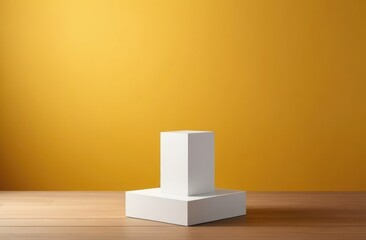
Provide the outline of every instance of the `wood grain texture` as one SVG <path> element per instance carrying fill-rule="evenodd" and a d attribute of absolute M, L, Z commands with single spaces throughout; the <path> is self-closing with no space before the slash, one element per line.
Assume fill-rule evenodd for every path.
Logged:
<path fill-rule="evenodd" d="M 0 192 L 0 239 L 159 239 L 299 239 L 366 239 L 366 192 L 249 192 L 247 200 L 247 216 L 238 217 L 199 225 L 191 227 L 183 227 L 157 222 L 128 218 L 124 214 L 124 192 Z"/>

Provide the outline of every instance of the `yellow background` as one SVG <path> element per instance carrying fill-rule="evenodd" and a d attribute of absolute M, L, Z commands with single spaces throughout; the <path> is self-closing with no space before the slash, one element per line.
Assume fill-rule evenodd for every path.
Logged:
<path fill-rule="evenodd" d="M 34 1 L 0 0 L 0 190 L 124 190 L 159 186 L 159 131 L 190 129 L 213 130 L 216 135 L 216 186 L 221 187 L 251 190 L 366 190 L 366 1 L 284 0 L 221 1 L 183 0 L 151 0 L 112 1 L 106 0 Z"/>

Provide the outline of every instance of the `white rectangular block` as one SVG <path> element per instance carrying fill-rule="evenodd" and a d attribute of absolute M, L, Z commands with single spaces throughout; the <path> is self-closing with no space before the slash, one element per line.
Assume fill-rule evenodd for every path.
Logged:
<path fill-rule="evenodd" d="M 187 226 L 238 216 L 246 214 L 246 193 L 241 191 L 225 190 L 217 190 L 210 193 L 193 196 L 187 196 L 166 194 L 162 193 L 160 188 L 149 189 L 130 191 L 126 192 L 126 216 L 170 223 Z"/>
<path fill-rule="evenodd" d="M 209 131 L 173 131 L 171 132 L 161 132 L 161 139 L 160 151 L 161 155 L 161 192 L 169 194 L 175 194 L 187 196 L 200 194 L 214 191 L 214 133 Z"/>

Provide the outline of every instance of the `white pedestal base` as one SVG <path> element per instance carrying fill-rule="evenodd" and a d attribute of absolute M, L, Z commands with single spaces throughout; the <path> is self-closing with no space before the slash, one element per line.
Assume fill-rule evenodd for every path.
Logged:
<path fill-rule="evenodd" d="M 227 190 L 219 189 L 213 192 L 194 196 L 184 196 L 161 193 L 160 187 L 148 189 L 131 191 L 126 192 L 126 216 L 170 223 L 187 226 L 238 216 L 246 214 L 246 193 L 242 191 Z"/>

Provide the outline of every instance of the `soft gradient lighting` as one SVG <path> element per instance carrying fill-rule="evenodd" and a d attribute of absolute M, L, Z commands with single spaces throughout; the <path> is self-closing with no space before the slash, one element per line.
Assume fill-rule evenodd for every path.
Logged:
<path fill-rule="evenodd" d="M 159 135 L 161 131 L 183 129 L 204 129 L 216 131 L 216 183 L 217 187 L 252 190 L 366 190 L 366 80 L 365 56 L 366 52 L 366 1 L 286 0 L 277 1 L 265 0 L 241 1 L 229 0 L 175 1 L 155 0 L 107 1 L 87 0 L 1 0 L 0 5 L 0 190 L 126 190 L 159 186 Z"/>

